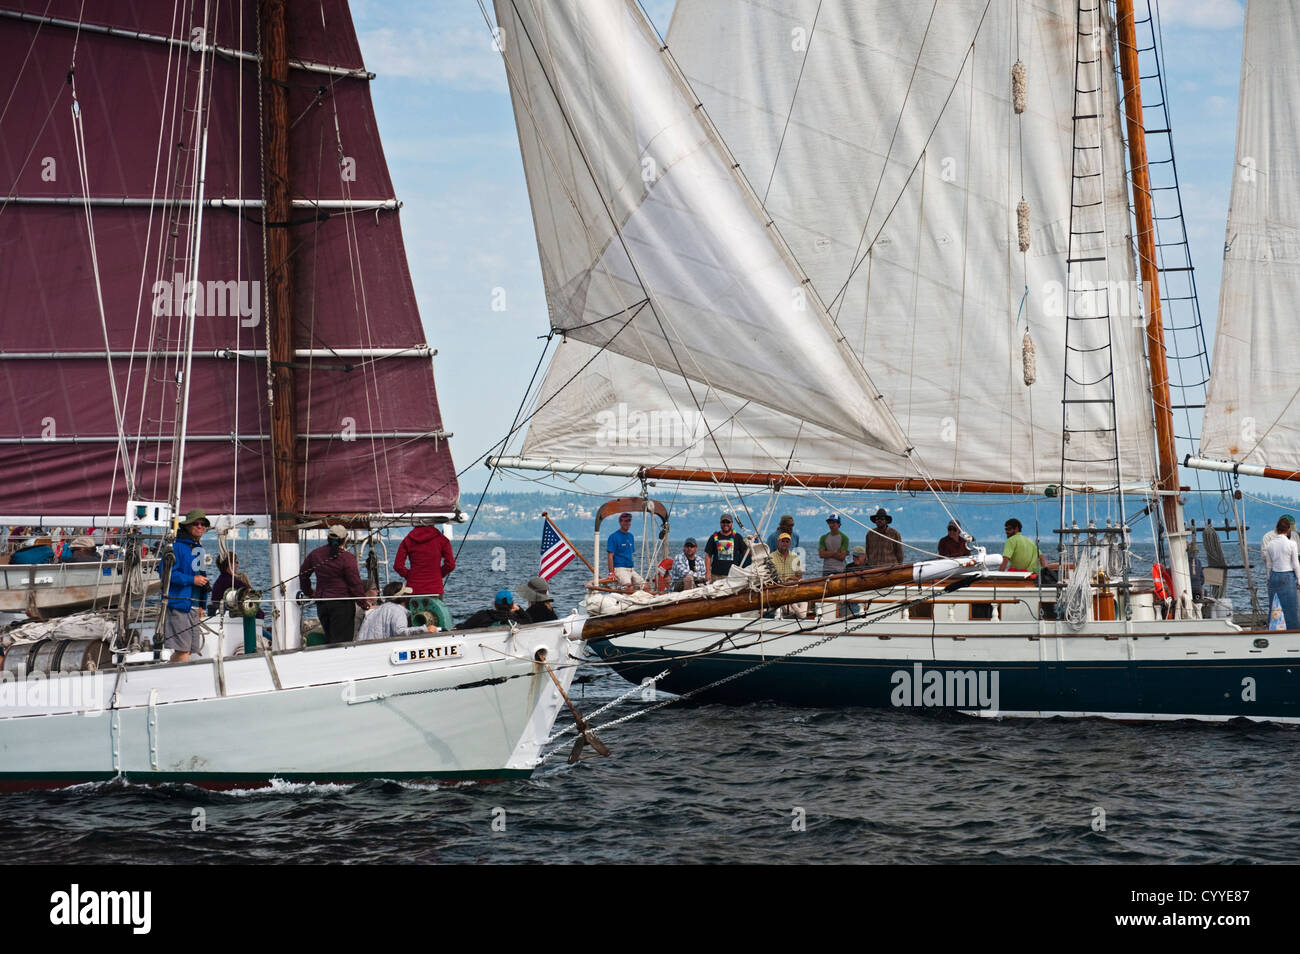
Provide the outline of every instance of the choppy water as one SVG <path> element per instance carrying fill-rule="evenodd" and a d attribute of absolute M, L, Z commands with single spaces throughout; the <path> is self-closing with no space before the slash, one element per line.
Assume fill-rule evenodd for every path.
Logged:
<path fill-rule="evenodd" d="M 1300 858 L 1300 812 L 1293 797 L 1300 782 L 1299 734 L 1292 728 L 1247 725 L 1155 724 L 1130 726 L 1097 721 L 992 721 L 910 711 L 801 709 L 771 704 L 732 707 L 670 705 L 603 733 L 614 755 L 568 767 L 560 753 L 527 781 L 480 785 L 436 786 L 378 781 L 348 786 L 286 785 L 267 790 L 212 793 L 186 786 L 147 787 L 100 784 L 65 790 L 0 796 L 0 843 L 14 862 L 486 862 L 521 861 L 652 862 L 1050 862 L 1054 863 L 1293 862 Z M 447 600 L 458 617 L 486 603 L 501 585 L 518 585 L 536 572 L 536 543 L 467 543 Z M 588 712 L 629 687 L 605 670 L 589 670 L 577 690 Z M 584 574 L 571 566 L 554 583 L 561 611 L 577 602 Z M 635 700 L 598 719 L 598 723 L 647 705 Z M 257 555 L 250 550 L 244 561 L 257 583 Z"/>

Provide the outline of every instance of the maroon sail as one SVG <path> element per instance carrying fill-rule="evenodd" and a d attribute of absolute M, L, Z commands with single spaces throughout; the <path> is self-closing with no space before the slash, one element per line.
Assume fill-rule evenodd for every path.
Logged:
<path fill-rule="evenodd" d="M 8 413 L 0 421 L 0 514 L 122 514 L 128 496 L 113 398 L 115 382 L 135 494 L 144 499 L 165 499 L 173 473 L 179 374 L 184 367 L 186 307 L 195 308 L 181 511 L 198 506 L 215 513 L 273 512 L 263 261 L 263 230 L 289 228 L 292 243 L 298 481 L 303 514 L 453 512 L 459 490 L 437 403 L 432 366 L 408 270 L 392 183 L 384 159 L 363 63 L 346 2 L 289 2 L 291 221 L 262 223 L 256 1 L 209 0 L 177 6 L 115 0 L 0 0 L 0 354 Z M 204 199 L 196 271 L 189 240 L 199 225 L 199 168 Z M 82 190 L 91 198 L 89 225 Z"/>

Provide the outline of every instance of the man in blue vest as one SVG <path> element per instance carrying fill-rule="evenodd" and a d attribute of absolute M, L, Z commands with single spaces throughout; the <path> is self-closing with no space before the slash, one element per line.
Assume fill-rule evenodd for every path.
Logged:
<path fill-rule="evenodd" d="M 179 525 L 177 537 L 172 546 L 171 569 L 159 627 L 165 648 L 172 650 L 171 662 L 187 662 L 192 653 L 200 653 L 203 641 L 203 631 L 200 627 L 209 581 L 203 570 L 204 554 L 200 543 L 203 533 L 211 526 L 202 509 L 193 509 L 187 513 L 184 521 Z M 164 560 L 159 567 L 160 578 L 164 568 Z"/>

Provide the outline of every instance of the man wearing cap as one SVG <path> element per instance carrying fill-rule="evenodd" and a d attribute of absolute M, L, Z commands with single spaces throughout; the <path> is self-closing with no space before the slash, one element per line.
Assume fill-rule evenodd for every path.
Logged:
<path fill-rule="evenodd" d="M 904 562 L 904 552 L 899 532 L 891 527 L 893 517 L 882 507 L 870 518 L 876 526 L 866 534 L 866 565 L 871 568 L 897 565 Z"/>
<path fill-rule="evenodd" d="M 777 581 L 785 583 L 795 582 L 801 579 L 805 568 L 802 560 L 798 554 L 791 549 L 791 534 L 783 532 L 778 534 L 776 550 L 771 553 L 770 557 L 776 572 Z M 808 609 L 807 601 L 788 605 L 781 611 L 786 618 L 806 618 Z"/>
<path fill-rule="evenodd" d="M 940 557 L 953 559 L 970 556 L 970 550 L 962 535 L 959 523 L 951 519 L 947 526 L 947 534 L 937 542 L 937 551 Z"/>
<path fill-rule="evenodd" d="M 777 551 L 778 537 L 780 533 L 789 533 L 791 537 L 791 548 L 796 550 L 799 546 L 799 534 L 794 528 L 794 519 L 792 515 L 787 514 L 781 516 L 777 528 L 767 536 L 766 541 L 769 553 Z"/>
<path fill-rule="evenodd" d="M 171 565 L 160 625 L 164 648 L 172 650 L 171 662 L 188 662 L 192 653 L 201 652 L 204 631 L 199 627 L 210 581 L 202 571 L 204 556 L 200 541 L 210 522 L 201 509 L 191 509 L 179 525 L 176 539 L 173 543 Z M 159 563 L 160 579 L 168 560 Z"/>
<path fill-rule="evenodd" d="M 851 560 L 845 568 L 848 573 L 868 569 L 866 562 L 866 548 L 861 545 L 854 545 L 851 551 Z M 842 617 L 846 615 L 858 615 L 865 604 L 860 602 L 847 601 L 841 602 L 837 608 L 837 617 Z"/>
<path fill-rule="evenodd" d="M 64 550 L 61 562 L 68 563 L 98 563 L 101 559 L 99 555 L 93 538 L 89 536 L 80 536 L 73 539 Z"/>
<path fill-rule="evenodd" d="M 530 622 L 539 622 L 552 621 L 558 618 L 552 606 L 553 598 L 549 592 L 549 582 L 544 578 L 539 576 L 531 579 L 521 588 L 521 597 L 529 603 L 528 608 L 524 611 Z"/>
<path fill-rule="evenodd" d="M 503 588 L 496 595 L 493 607 L 478 611 L 454 627 L 458 630 L 482 628 L 493 626 L 507 625 L 511 622 L 525 624 L 530 622 L 528 615 L 515 604 L 512 591 Z"/>
<path fill-rule="evenodd" d="M 350 642 L 354 631 L 354 619 L 359 600 L 365 597 L 365 589 L 361 581 L 356 557 L 342 546 L 348 537 L 347 529 L 340 524 L 329 526 L 326 544 L 312 550 L 300 567 L 299 584 L 303 595 L 317 599 L 316 607 L 326 644 Z"/>
<path fill-rule="evenodd" d="M 635 539 L 630 529 L 632 519 L 631 513 L 621 513 L 618 519 L 619 529 L 611 533 L 607 541 L 607 555 L 609 575 L 614 577 L 620 585 L 627 587 L 632 586 L 643 586 L 645 581 L 634 569 Z"/>
<path fill-rule="evenodd" d="M 682 591 L 702 584 L 707 580 L 706 560 L 698 554 L 698 545 L 695 537 L 688 537 L 684 542 L 682 552 L 675 556 L 670 573 L 671 587 L 673 591 Z"/>
<path fill-rule="evenodd" d="M 826 520 L 828 532 L 820 537 L 818 545 L 818 554 L 822 561 L 822 575 L 829 575 L 843 572 L 848 558 L 850 543 L 848 536 L 842 532 L 840 516 L 836 513 L 831 513 Z"/>
<path fill-rule="evenodd" d="M 367 612 L 356 637 L 357 641 L 384 639 L 396 636 L 439 632 L 438 627 L 433 624 L 413 627 L 409 625 L 407 606 L 412 590 L 395 580 L 384 587 L 379 605 Z"/>
<path fill-rule="evenodd" d="M 733 532 L 733 520 L 731 514 L 725 513 L 720 517 L 720 529 L 712 534 L 706 544 L 705 552 L 708 559 L 707 564 L 706 581 L 711 583 L 714 578 L 725 579 L 728 575 L 732 566 L 740 566 L 745 562 L 748 548 L 742 536 Z"/>

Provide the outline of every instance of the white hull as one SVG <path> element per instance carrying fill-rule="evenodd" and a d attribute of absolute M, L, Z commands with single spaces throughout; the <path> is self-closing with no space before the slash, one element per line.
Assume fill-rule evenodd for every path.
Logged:
<path fill-rule="evenodd" d="M 493 779 L 528 776 L 537 763 L 563 701 L 545 667 L 533 661 L 541 649 L 567 692 L 577 664 L 570 651 L 583 619 L 575 618 L 517 628 L 431 634 L 262 655 L 202 659 L 181 664 L 154 663 L 0 684 L 0 788 L 27 788 L 123 777 L 136 783 L 185 782 L 214 787 L 265 784 L 273 780 L 351 781 L 368 778 Z M 447 649 L 454 645 L 459 655 L 397 663 L 395 653 Z"/>

